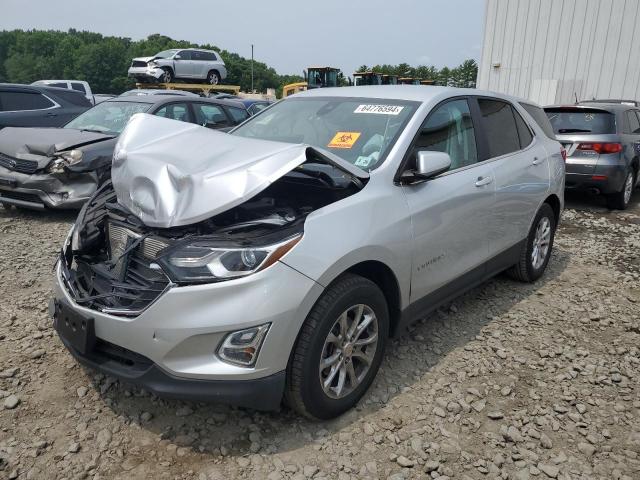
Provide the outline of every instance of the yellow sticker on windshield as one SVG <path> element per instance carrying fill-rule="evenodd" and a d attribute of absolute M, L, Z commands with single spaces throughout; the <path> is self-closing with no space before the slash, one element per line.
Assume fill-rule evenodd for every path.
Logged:
<path fill-rule="evenodd" d="M 333 138 L 328 145 L 328 147 L 333 148 L 339 148 L 348 149 L 352 148 L 356 141 L 357 141 L 361 134 L 360 132 L 337 132 Z"/>

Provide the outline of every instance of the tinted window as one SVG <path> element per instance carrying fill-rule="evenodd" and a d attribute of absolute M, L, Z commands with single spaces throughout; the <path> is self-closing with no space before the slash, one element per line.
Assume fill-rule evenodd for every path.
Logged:
<path fill-rule="evenodd" d="M 533 139 L 533 136 L 528 126 L 524 120 L 518 112 L 512 107 L 512 110 L 515 117 L 517 129 L 519 137 L 520 143 L 520 148 L 523 149 L 530 145 Z"/>
<path fill-rule="evenodd" d="M 228 123 L 228 119 L 221 108 L 215 105 L 197 103 L 199 104 L 193 104 L 195 114 L 196 122 L 201 125 L 212 124 L 223 124 Z"/>
<path fill-rule="evenodd" d="M 599 109 L 572 107 L 562 107 L 560 108 L 545 108 L 546 113 L 556 134 L 569 134 L 573 133 L 594 134 L 611 134 L 616 133 L 615 118 L 613 114 Z"/>
<path fill-rule="evenodd" d="M 189 60 L 192 58 L 191 53 L 191 51 L 180 51 L 179 54 L 181 60 Z"/>
<path fill-rule="evenodd" d="M 187 104 L 181 103 L 174 103 L 172 104 L 166 105 L 159 109 L 155 114 L 155 115 L 167 118 L 186 122 L 190 122 L 190 117 Z"/>
<path fill-rule="evenodd" d="M 72 82 L 71 85 L 72 89 L 78 91 L 85 93 L 86 93 L 85 89 L 83 84 L 75 82 Z"/>
<path fill-rule="evenodd" d="M 33 110 L 46 109 L 55 105 L 49 99 L 38 93 L 4 91 L 0 93 L 0 102 L 3 111 L 14 111 Z"/>
<path fill-rule="evenodd" d="M 552 126 L 547 116 L 542 108 L 537 106 L 525 103 L 519 104 L 526 110 L 529 115 L 533 118 L 543 131 L 547 137 L 551 139 L 556 140 L 555 134 Z"/>
<path fill-rule="evenodd" d="M 235 123 L 240 123 L 248 118 L 249 116 L 248 112 L 239 108 L 234 108 L 232 107 L 227 109 L 233 119 Z"/>
<path fill-rule="evenodd" d="M 626 112 L 628 127 L 628 133 L 640 133 L 640 123 L 637 116 L 636 111 L 630 110 Z"/>
<path fill-rule="evenodd" d="M 415 150 L 421 150 L 438 151 L 448 153 L 452 161 L 450 169 L 455 169 L 478 162 L 474 128 L 467 100 L 461 99 L 448 102 L 440 106 L 432 112 L 418 135 L 415 146 Z"/>
<path fill-rule="evenodd" d="M 48 83 L 47 86 L 59 88 L 68 88 L 68 86 L 66 82 L 55 82 L 53 83 Z"/>
<path fill-rule="evenodd" d="M 496 157 L 514 152 L 520 150 L 520 142 L 518 130 L 512 108 L 508 103 L 502 101 L 487 99 L 478 99 L 479 106 L 483 117 L 484 127 L 487 137 L 490 158 Z"/>

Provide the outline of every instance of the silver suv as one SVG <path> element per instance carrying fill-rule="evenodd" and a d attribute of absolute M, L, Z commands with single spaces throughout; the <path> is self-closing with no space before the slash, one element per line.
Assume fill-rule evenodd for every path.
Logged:
<path fill-rule="evenodd" d="M 106 184 L 82 210 L 64 245 L 56 269 L 51 313 L 61 340 L 80 362 L 161 395 L 229 403 L 260 409 L 276 409 L 284 398 L 299 413 L 318 419 L 333 418 L 354 406 L 374 381 L 389 337 L 458 295 L 503 271 L 526 283 L 538 280 L 547 266 L 563 204 L 564 166 L 559 143 L 548 136 L 517 99 L 483 91 L 421 86 L 384 86 L 316 89 L 286 99 L 253 116 L 228 134 L 144 114 L 134 116 L 119 140 L 113 162 L 112 184 Z M 527 104 L 543 120 L 547 119 L 539 107 Z"/>
<path fill-rule="evenodd" d="M 570 106 L 550 106 L 545 109 L 557 138 L 566 150 L 566 188 L 574 190 L 586 190 L 605 195 L 609 209 L 626 209 L 630 202 L 633 190 L 640 183 L 640 108 L 626 102 L 620 103 L 591 102 Z"/>
<path fill-rule="evenodd" d="M 227 77 L 227 71 L 224 61 L 216 51 L 189 48 L 190 49 L 172 49 L 164 51 L 150 57 L 142 57 L 134 58 L 128 71 L 128 75 L 139 81 L 159 81 L 165 83 L 172 83 L 175 79 L 186 80 L 195 80 L 216 85 Z"/>

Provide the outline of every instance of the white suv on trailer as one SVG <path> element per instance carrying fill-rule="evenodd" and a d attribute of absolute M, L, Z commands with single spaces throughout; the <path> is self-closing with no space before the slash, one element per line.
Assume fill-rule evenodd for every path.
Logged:
<path fill-rule="evenodd" d="M 196 80 L 215 85 L 219 83 L 227 77 L 227 70 L 224 62 L 219 54 L 215 51 L 189 48 L 190 49 L 172 49 L 160 52 L 154 56 L 134 58 L 128 71 L 128 76 L 140 81 L 157 81 L 165 83 L 172 83 L 175 79 L 186 80 Z"/>

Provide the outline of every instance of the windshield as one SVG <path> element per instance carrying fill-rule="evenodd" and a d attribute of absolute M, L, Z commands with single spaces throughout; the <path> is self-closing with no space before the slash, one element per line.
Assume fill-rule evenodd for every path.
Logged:
<path fill-rule="evenodd" d="M 291 98 L 278 103 L 259 115 L 248 120 L 230 133 L 244 137 L 292 143 L 301 143 L 328 150 L 354 165 L 366 170 L 371 170 L 379 166 L 402 130 L 417 108 L 418 103 L 399 100 L 329 97 Z"/>
<path fill-rule="evenodd" d="M 597 109 L 571 108 L 547 108 L 545 111 L 556 134 L 569 134 L 573 133 L 590 134 L 612 134 L 616 133 L 615 122 L 615 118 L 613 114 Z"/>
<path fill-rule="evenodd" d="M 162 51 L 156 54 L 154 57 L 159 58 L 169 58 L 173 56 L 177 51 L 178 53 L 178 49 L 172 49 L 170 50 Z"/>
<path fill-rule="evenodd" d="M 64 126 L 64 128 L 69 128 L 81 130 L 85 130 L 117 135 L 122 132 L 131 116 L 137 113 L 146 112 L 152 106 L 147 103 L 105 101 L 86 111 Z"/>

